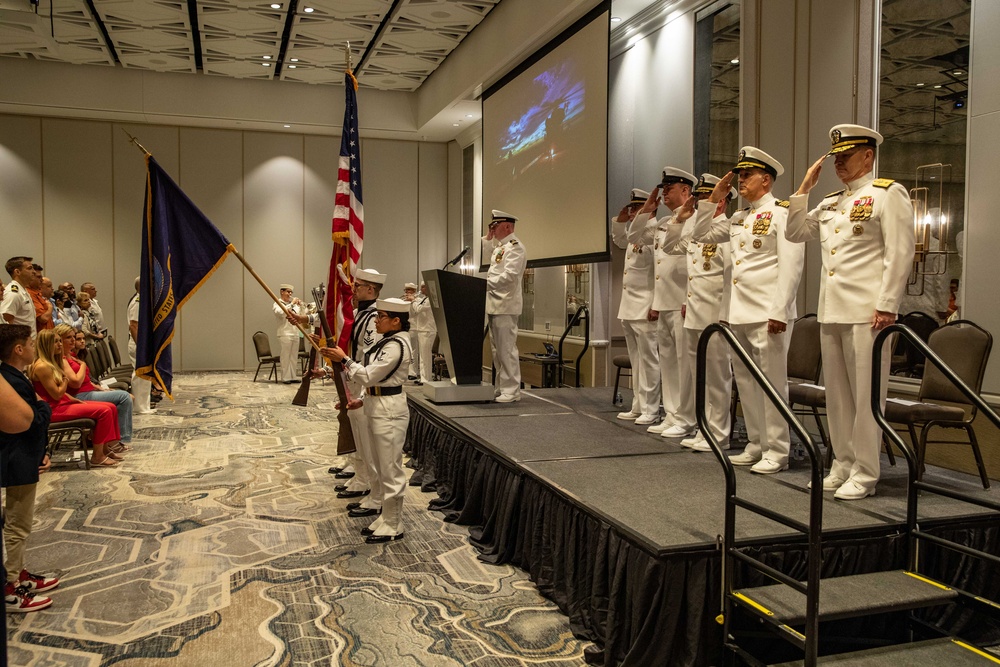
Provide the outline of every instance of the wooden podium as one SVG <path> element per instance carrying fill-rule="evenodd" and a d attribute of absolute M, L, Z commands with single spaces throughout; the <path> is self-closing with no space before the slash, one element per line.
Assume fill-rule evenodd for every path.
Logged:
<path fill-rule="evenodd" d="M 426 284 L 439 337 L 439 350 L 445 357 L 451 380 L 435 381 L 424 384 L 424 391 L 429 400 L 439 403 L 494 401 L 494 385 L 482 382 L 483 352 L 483 333 L 485 325 L 486 279 L 440 270 L 425 270 L 422 275 Z"/>

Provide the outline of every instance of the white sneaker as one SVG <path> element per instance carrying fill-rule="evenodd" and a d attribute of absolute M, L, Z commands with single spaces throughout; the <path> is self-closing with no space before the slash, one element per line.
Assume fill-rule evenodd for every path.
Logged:
<path fill-rule="evenodd" d="M 750 468 L 751 472 L 761 474 L 772 474 L 786 470 L 787 470 L 789 464 L 767 459 L 762 459 Z"/>
<path fill-rule="evenodd" d="M 513 394 L 502 394 L 494 399 L 495 401 L 501 403 L 510 403 L 515 402 L 520 400 L 520 396 Z"/>
<path fill-rule="evenodd" d="M 741 454 L 730 457 L 730 461 L 733 465 L 740 466 L 752 466 L 759 462 L 761 459 L 743 451 Z"/>
<path fill-rule="evenodd" d="M 695 451 L 704 452 L 712 451 L 711 447 L 707 440 L 703 438 L 697 443 L 690 445 L 690 448 Z M 729 442 L 727 438 L 719 443 L 720 449 L 724 451 L 729 449 Z"/>
<path fill-rule="evenodd" d="M 848 480 L 838 489 L 834 495 L 834 499 L 845 500 L 859 500 L 869 496 L 875 496 L 875 490 L 874 486 L 870 489 L 853 480 Z"/>
<path fill-rule="evenodd" d="M 643 415 L 639 413 L 629 411 L 618 413 L 616 416 L 617 419 L 628 421 L 634 421 Z"/>
<path fill-rule="evenodd" d="M 660 420 L 658 415 L 649 415 L 643 414 L 635 420 L 635 425 L 648 425 L 657 424 Z"/>
<path fill-rule="evenodd" d="M 653 434 L 660 435 L 665 430 L 674 424 L 665 418 L 663 420 L 656 424 L 647 428 L 646 431 Z"/>
<path fill-rule="evenodd" d="M 679 438 L 691 436 L 696 432 L 697 427 L 693 425 L 689 426 L 675 424 L 661 432 L 661 436 L 667 438 Z"/>

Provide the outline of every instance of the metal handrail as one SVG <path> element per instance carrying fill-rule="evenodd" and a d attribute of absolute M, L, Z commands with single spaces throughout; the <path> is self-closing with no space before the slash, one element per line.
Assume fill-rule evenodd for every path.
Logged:
<path fill-rule="evenodd" d="M 590 346 L 589 307 L 584 303 L 577 310 L 573 317 L 568 324 L 559 340 L 558 353 L 558 373 L 557 386 L 563 386 L 563 348 L 564 342 L 571 329 L 582 320 L 585 322 L 584 333 L 584 346 L 575 361 L 575 371 L 576 378 L 575 387 L 580 389 L 581 385 L 580 362 Z"/>
<path fill-rule="evenodd" d="M 758 560 L 736 551 L 735 544 L 735 523 L 737 505 L 773 520 L 768 514 L 778 514 L 772 510 L 766 513 L 752 503 L 737 498 L 735 468 L 710 430 L 706 410 L 706 356 L 711 337 L 717 334 L 722 336 L 773 405 L 804 444 L 811 465 L 810 516 L 806 533 L 808 545 L 807 579 L 805 584 L 806 614 L 804 651 L 806 665 L 815 665 L 818 655 L 819 587 L 822 553 L 822 495 L 823 457 L 817 445 L 780 394 L 750 357 L 729 327 L 719 323 L 706 327 L 698 341 L 696 376 L 696 412 L 699 428 L 724 470 L 726 482 L 725 524 L 723 542 L 723 589 L 725 593 L 724 636 L 728 636 L 731 602 L 729 596 L 734 590 L 734 574 L 729 559 L 743 561 L 766 575 L 771 576 L 770 568 Z M 796 521 L 789 519 L 780 522 L 794 528 Z M 773 577 L 790 586 L 786 577 Z"/>
<path fill-rule="evenodd" d="M 918 491 L 924 491 L 1000 512 L 1000 503 L 972 496 L 954 489 L 949 489 L 918 480 L 918 466 L 915 454 L 886 419 L 881 399 L 883 345 L 886 339 L 894 333 L 900 334 L 912 345 L 924 354 L 927 361 L 933 364 L 974 405 L 996 426 L 1000 429 L 1000 416 L 941 359 L 912 329 L 901 324 L 893 324 L 883 329 L 876 335 L 873 345 L 871 408 L 875 420 L 883 432 L 902 452 L 907 463 L 907 501 L 906 522 L 908 541 L 908 563 L 911 570 L 916 572 L 919 565 L 917 540 L 923 539 L 937 543 L 950 542 L 941 538 L 933 539 L 918 529 Z M 973 549 L 983 559 L 991 559 L 991 554 Z M 956 543 L 954 549 L 970 555 L 968 546 L 960 549 Z"/>

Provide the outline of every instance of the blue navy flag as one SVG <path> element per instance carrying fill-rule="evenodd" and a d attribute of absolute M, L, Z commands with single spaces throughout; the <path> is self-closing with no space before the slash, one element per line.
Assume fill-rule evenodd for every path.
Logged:
<path fill-rule="evenodd" d="M 147 186 L 145 198 L 141 256 L 138 335 L 136 342 L 136 375 L 157 383 L 171 399 L 172 377 L 171 342 L 177 313 L 184 304 L 235 249 L 223 235 L 191 201 L 151 156 L 147 154 Z"/>

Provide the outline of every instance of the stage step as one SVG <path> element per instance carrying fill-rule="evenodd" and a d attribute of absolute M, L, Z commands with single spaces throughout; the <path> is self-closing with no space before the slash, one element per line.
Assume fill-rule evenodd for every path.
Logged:
<path fill-rule="evenodd" d="M 953 601 L 958 595 L 955 590 L 920 575 L 900 570 L 822 579 L 820 590 L 819 619 L 826 621 L 933 606 Z M 733 591 L 734 601 L 772 622 L 785 625 L 800 625 L 806 622 L 806 596 L 783 584 L 777 584 Z"/>
<path fill-rule="evenodd" d="M 821 657 L 817 660 L 820 665 L 859 667 L 939 667 L 943 666 L 954 667 L 1000 665 L 1000 658 L 959 640 L 944 638 Z M 789 667 L 802 666 L 804 661 L 782 663 L 771 667 Z"/>

